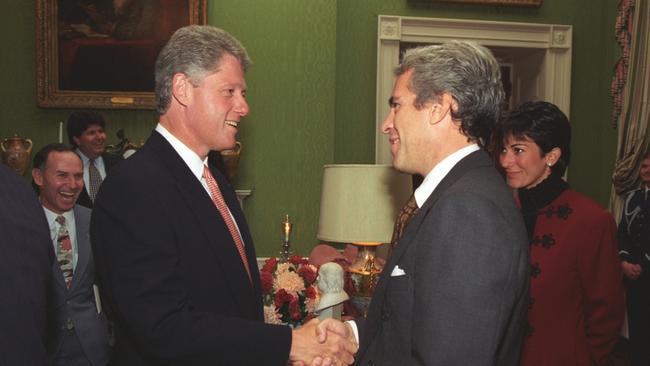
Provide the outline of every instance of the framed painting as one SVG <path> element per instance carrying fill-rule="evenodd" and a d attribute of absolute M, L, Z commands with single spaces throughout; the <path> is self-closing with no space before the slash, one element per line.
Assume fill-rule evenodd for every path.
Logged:
<path fill-rule="evenodd" d="M 36 41 L 38 106 L 51 108 L 155 109 L 154 94 L 154 64 L 160 50 L 176 29 L 189 24 L 206 24 L 207 0 L 36 0 Z"/>
<path fill-rule="evenodd" d="M 458 3 L 467 4 L 478 4 L 489 5 L 524 6 L 539 6 L 542 4 L 542 0 L 431 0 L 434 2 Z"/>

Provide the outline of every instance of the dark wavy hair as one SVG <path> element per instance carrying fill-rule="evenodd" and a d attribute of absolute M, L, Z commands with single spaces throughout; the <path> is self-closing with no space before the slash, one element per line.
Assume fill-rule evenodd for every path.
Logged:
<path fill-rule="evenodd" d="M 504 116 L 497 126 L 494 143 L 499 152 L 503 147 L 505 140 L 510 137 L 518 139 L 531 139 L 540 149 L 543 156 L 557 146 L 561 151 L 561 155 L 557 163 L 552 166 L 552 172 L 557 175 L 563 176 L 570 162 L 571 154 L 570 144 L 571 138 L 571 128 L 567 117 L 556 105 L 543 101 L 531 101 L 522 104 Z"/>
<path fill-rule="evenodd" d="M 416 94 L 415 107 L 419 109 L 428 103 L 436 101 L 443 93 L 449 93 L 457 103 L 457 110 L 452 110 L 452 118 L 461 122 L 460 129 L 469 139 L 477 141 L 482 146 L 489 141 L 490 136 L 500 115 L 505 95 L 502 85 L 499 64 L 488 49 L 472 42 L 460 41 L 452 41 L 438 45 L 434 45 L 409 49 L 404 53 L 402 63 L 395 69 L 395 74 L 399 76 L 412 69 L 413 71 L 409 84 L 409 90 Z"/>
<path fill-rule="evenodd" d="M 78 111 L 72 113 L 69 117 L 67 123 L 67 134 L 69 142 L 72 146 L 77 147 L 73 137 L 78 137 L 92 125 L 98 125 L 105 129 L 105 122 L 103 117 L 100 113 L 93 111 Z"/>

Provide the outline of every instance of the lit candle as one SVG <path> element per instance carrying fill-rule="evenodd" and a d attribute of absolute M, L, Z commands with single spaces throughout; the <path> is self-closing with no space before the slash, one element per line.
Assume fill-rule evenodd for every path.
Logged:
<path fill-rule="evenodd" d="M 60 121 L 59 125 L 58 138 L 58 142 L 61 143 L 63 142 L 63 121 Z"/>
<path fill-rule="evenodd" d="M 289 215 L 285 215 L 285 219 L 282 223 L 284 235 L 284 239 L 286 243 L 287 242 L 290 240 L 290 236 L 292 228 L 292 224 L 289 220 Z"/>

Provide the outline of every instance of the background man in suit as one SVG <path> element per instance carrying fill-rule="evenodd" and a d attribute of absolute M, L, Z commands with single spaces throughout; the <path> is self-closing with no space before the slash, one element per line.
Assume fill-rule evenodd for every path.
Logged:
<path fill-rule="evenodd" d="M 79 111 L 71 114 L 68 119 L 67 126 L 67 132 L 69 143 L 74 147 L 81 158 L 83 163 L 83 180 L 84 186 L 78 199 L 76 204 L 93 209 L 94 200 L 101 184 L 105 178 L 108 171 L 121 160 L 121 156 L 110 154 L 106 152 L 106 143 L 105 122 L 103 116 L 97 112 L 89 111 Z"/>
<path fill-rule="evenodd" d="M 631 192 L 627 195 L 618 230 L 619 252 L 623 272 L 625 276 L 629 322 L 629 330 L 632 365 L 650 365 L 650 351 L 647 347 L 650 343 L 650 151 L 645 154 L 640 170 L 641 187 Z"/>
<path fill-rule="evenodd" d="M 52 284 L 52 276 L 51 269 L 54 262 L 54 256 L 44 215 L 32 188 L 20 177 L 0 164 L 0 254 L 0 365 L 42 366 L 50 364 L 48 358 L 48 306 L 51 302 L 50 291 Z"/>
<path fill-rule="evenodd" d="M 487 153 L 479 148 L 489 139 L 504 99 L 498 63 L 486 48 L 466 42 L 451 43 L 408 50 L 396 72 L 397 77 L 390 101 L 390 112 L 381 127 L 390 142 L 394 168 L 404 172 L 423 175 L 424 180 L 414 193 L 414 215 L 397 240 L 376 288 L 365 322 L 359 321 L 360 350 L 356 357 L 361 365 L 421 364 L 426 365 L 516 365 L 524 332 L 528 279 L 528 246 L 523 221 L 510 193 Z M 328 329 L 346 333 L 333 322 Z"/>
<path fill-rule="evenodd" d="M 206 165 L 208 152 L 234 148 L 239 122 L 248 112 L 244 74 L 251 61 L 242 45 L 225 31 L 209 26 L 187 26 L 176 31 L 159 55 L 156 64 L 156 95 L 159 123 L 143 147 L 113 170 L 104 183 L 95 203 L 91 226 L 91 237 L 105 306 L 115 325 L 115 344 L 114 363 L 121 366 L 136 365 L 286 365 L 287 360 L 308 362 L 321 353 L 351 364 L 356 344 L 339 337 L 324 345 L 317 342 L 315 328 L 317 320 L 295 330 L 285 326 L 264 324 L 259 275 L 253 243 L 247 224 L 231 186 L 213 166 Z"/>
<path fill-rule="evenodd" d="M 107 322 L 103 313 L 99 314 L 94 295 L 93 286 L 95 279 L 95 273 L 89 233 L 91 210 L 75 204 L 76 200 L 83 189 L 83 174 L 81 158 L 71 149 L 59 143 L 46 145 L 34 155 L 32 175 L 34 181 L 39 190 L 39 197 L 50 229 L 51 241 L 57 259 L 50 268 L 54 277 L 52 310 L 54 327 L 52 336 L 54 365 L 69 366 L 102 366 L 107 364 L 109 359 L 109 339 Z"/>

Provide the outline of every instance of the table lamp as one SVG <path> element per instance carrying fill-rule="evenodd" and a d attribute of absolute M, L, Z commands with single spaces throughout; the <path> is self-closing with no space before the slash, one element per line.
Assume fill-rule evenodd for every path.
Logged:
<path fill-rule="evenodd" d="M 411 176 L 397 171 L 389 165 L 361 165 L 336 164 L 324 166 L 323 182 L 317 238 L 324 241 L 340 243 L 351 243 L 359 248 L 356 261 L 347 269 L 355 285 L 355 293 L 351 295 L 353 303 L 365 313 L 379 273 L 382 269 L 375 260 L 376 248 L 384 243 L 390 243 L 395 219 L 400 209 L 407 201 L 412 192 Z"/>

